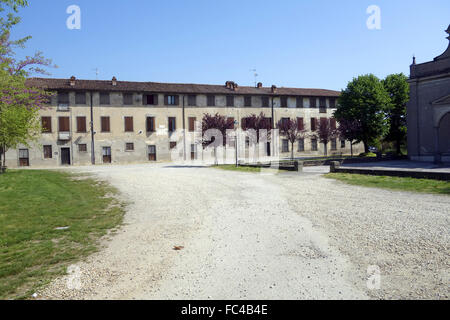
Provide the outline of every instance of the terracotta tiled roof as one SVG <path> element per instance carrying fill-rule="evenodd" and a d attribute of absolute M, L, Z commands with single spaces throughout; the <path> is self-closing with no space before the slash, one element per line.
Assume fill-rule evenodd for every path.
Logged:
<path fill-rule="evenodd" d="M 44 89 L 55 90 L 82 90 L 136 92 L 174 93 L 183 94 L 214 94 L 247 95 L 273 95 L 271 87 L 264 87 L 260 88 L 240 86 L 235 90 L 228 88 L 224 85 L 185 84 L 148 82 L 138 82 L 118 81 L 114 87 L 111 80 L 107 81 L 103 80 L 75 80 L 75 86 L 70 86 L 70 79 L 34 78 L 28 78 L 27 85 Z M 334 97 L 338 97 L 341 92 L 330 90 L 318 89 L 288 88 L 278 87 L 274 95 L 299 96 Z"/>

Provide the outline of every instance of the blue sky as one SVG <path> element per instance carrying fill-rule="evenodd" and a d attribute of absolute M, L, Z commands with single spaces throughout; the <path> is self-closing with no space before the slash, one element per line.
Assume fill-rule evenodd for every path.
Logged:
<path fill-rule="evenodd" d="M 444 51 L 448 44 L 444 31 L 450 23 L 450 0 L 417 1 L 413 0 L 340 0 L 281 0 L 277 1 L 229 0 L 224 1 L 202 0 L 128 0 L 29 0 L 30 6 L 20 11 L 22 23 L 14 29 L 13 38 L 28 35 L 33 37 L 21 54 L 31 54 L 37 50 L 43 51 L 45 56 L 52 59 L 60 68 L 51 70 L 52 77 L 68 78 L 72 75 L 84 79 L 96 79 L 94 68 L 100 69 L 99 79 L 110 79 L 115 75 L 119 80 L 221 84 L 228 80 L 236 81 L 240 85 L 254 85 L 252 69 L 256 68 L 261 82 L 266 86 L 274 85 L 289 87 L 322 88 L 340 90 L 354 77 L 360 74 L 373 73 L 380 77 L 399 72 L 409 75 L 409 66 L 415 53 L 418 63 L 430 60 Z M 81 30 L 70 30 L 66 28 L 67 7 L 74 4 L 81 8 Z M 381 30 L 369 30 L 365 24 L 369 16 L 366 12 L 368 5 L 378 5 L 381 10 Z"/>

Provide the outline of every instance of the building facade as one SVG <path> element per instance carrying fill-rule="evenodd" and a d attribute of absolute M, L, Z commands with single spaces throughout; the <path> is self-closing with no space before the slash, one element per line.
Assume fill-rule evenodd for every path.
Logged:
<path fill-rule="evenodd" d="M 213 114 L 218 113 L 236 121 L 238 127 L 247 116 L 263 114 L 275 124 L 283 118 L 296 119 L 299 125 L 309 132 L 317 131 L 319 121 L 332 118 L 339 92 L 320 89 L 312 89 L 265 87 L 260 84 L 256 87 L 240 87 L 230 80 L 224 85 L 170 84 L 147 82 L 133 82 L 117 81 L 116 77 L 110 81 L 84 80 L 72 79 L 55 79 L 33 78 L 27 80 L 29 86 L 42 88 L 55 92 L 48 106 L 40 111 L 42 126 L 42 134 L 37 142 L 30 147 L 23 146 L 6 152 L 6 162 L 8 167 L 28 166 L 37 167 L 52 167 L 62 165 L 76 165 L 140 163 L 171 160 L 174 149 L 179 150 L 187 160 L 197 160 L 203 157 L 203 149 L 193 135 L 196 127 L 206 113 Z M 293 148 L 296 157 L 324 155 L 324 145 L 313 138 L 306 137 Z M 337 138 L 328 143 L 327 154 L 350 154 L 350 143 Z M 279 148 L 280 157 L 289 157 L 291 153 L 291 145 L 281 136 L 272 148 Z M 354 153 L 362 151 L 360 146 L 353 146 Z M 233 154 L 233 145 L 227 150 Z M 238 155 L 244 157 L 244 153 Z"/>
<path fill-rule="evenodd" d="M 411 160 L 435 162 L 450 162 L 450 43 L 447 49 L 442 55 L 437 57 L 432 61 L 420 64 L 415 64 L 415 57 L 410 69 L 410 100 L 407 106 L 408 150 L 408 154 Z M 449 35 L 447 38 L 450 42 L 450 25 L 446 31 Z"/>

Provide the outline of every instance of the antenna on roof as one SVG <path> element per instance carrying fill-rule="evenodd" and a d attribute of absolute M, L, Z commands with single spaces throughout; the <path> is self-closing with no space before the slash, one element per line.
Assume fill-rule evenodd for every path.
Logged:
<path fill-rule="evenodd" d="M 99 70 L 98 68 L 94 68 L 96 69 L 91 69 L 95 71 L 96 76 L 96 80 L 98 80 Z"/>
<path fill-rule="evenodd" d="M 255 82 L 254 83 L 255 87 L 257 87 L 257 76 L 258 78 L 257 70 L 255 69 L 250 69 L 250 71 L 254 73 L 254 78 Z"/>

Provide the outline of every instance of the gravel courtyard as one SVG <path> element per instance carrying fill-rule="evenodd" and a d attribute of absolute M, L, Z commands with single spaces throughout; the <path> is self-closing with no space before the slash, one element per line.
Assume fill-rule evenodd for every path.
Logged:
<path fill-rule="evenodd" d="M 323 168 L 306 168 L 303 174 L 284 173 L 275 175 L 236 172 L 202 167 L 177 167 L 166 165 L 130 165 L 71 168 L 72 171 L 90 173 L 109 182 L 118 188 L 129 205 L 124 225 L 118 233 L 105 240 L 103 249 L 78 265 L 81 288 L 69 289 L 67 285 L 68 277 L 59 278 L 38 296 L 43 299 L 343 299 L 394 298 L 449 299 L 449 239 L 450 197 L 373 189 L 348 185 L 322 177 Z M 368 266 L 378 266 L 381 273 L 380 289 L 369 290 L 367 284 Z M 174 246 L 183 246 L 182 250 L 173 250 Z"/>

